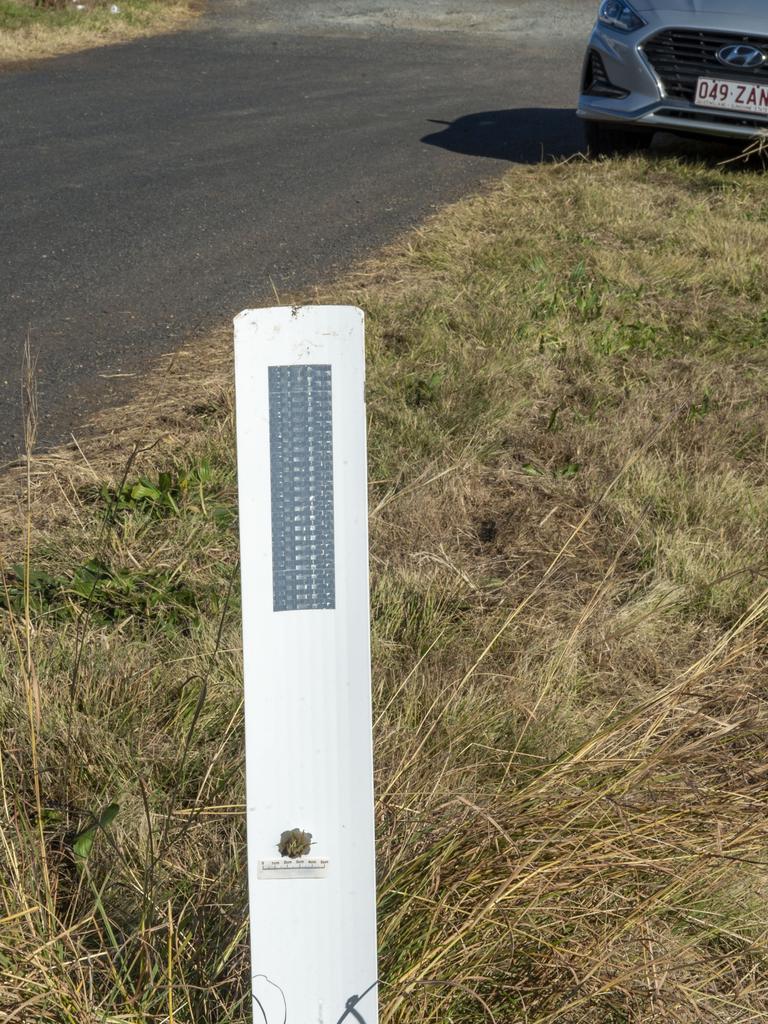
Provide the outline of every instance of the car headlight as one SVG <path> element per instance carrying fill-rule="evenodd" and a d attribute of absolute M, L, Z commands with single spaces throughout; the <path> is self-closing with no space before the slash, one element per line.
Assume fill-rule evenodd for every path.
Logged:
<path fill-rule="evenodd" d="M 598 19 L 601 23 L 622 31 L 632 32 L 647 24 L 625 0 L 604 0 L 600 8 Z"/>

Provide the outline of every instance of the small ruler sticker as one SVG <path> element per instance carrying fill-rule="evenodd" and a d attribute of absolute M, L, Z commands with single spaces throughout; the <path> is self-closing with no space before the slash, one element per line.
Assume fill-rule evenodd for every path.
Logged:
<path fill-rule="evenodd" d="M 275 859 L 259 860 L 257 868 L 257 878 L 262 879 L 310 879 L 327 877 L 329 862 L 327 858 L 302 858 L 298 859 L 274 858 Z"/>

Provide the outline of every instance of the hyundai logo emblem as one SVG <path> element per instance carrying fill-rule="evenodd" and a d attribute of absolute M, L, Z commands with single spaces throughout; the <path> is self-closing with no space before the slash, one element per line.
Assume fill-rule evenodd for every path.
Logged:
<path fill-rule="evenodd" d="M 768 58 L 764 52 L 750 45 L 740 44 L 725 46 L 717 54 L 717 59 L 724 65 L 746 69 L 754 69 L 763 65 Z"/>

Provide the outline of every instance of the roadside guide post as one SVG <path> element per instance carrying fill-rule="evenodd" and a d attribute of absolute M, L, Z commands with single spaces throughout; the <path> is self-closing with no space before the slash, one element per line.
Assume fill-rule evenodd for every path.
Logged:
<path fill-rule="evenodd" d="M 235 318 L 235 368 L 244 660 L 247 825 L 254 1024 L 375 1024 L 378 1020 L 368 570 L 366 430 L 364 391 L 364 328 L 362 311 L 354 307 L 310 306 L 246 310 Z"/>

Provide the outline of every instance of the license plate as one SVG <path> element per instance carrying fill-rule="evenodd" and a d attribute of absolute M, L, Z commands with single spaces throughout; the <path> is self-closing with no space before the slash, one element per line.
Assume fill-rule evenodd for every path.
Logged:
<path fill-rule="evenodd" d="M 698 79 L 695 101 L 697 105 L 734 111 L 768 116 L 768 85 L 729 81 L 715 78 L 702 77 Z"/>

